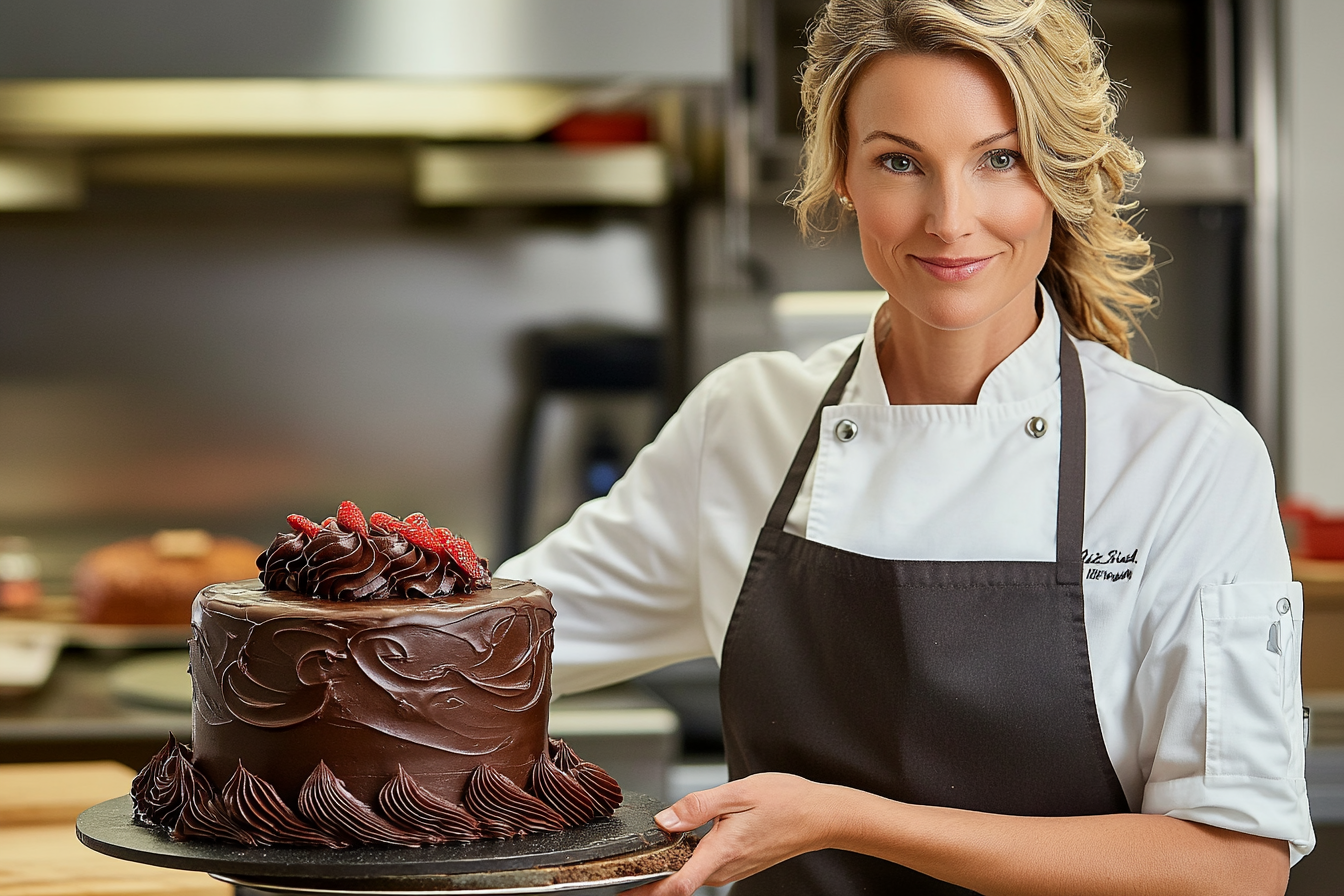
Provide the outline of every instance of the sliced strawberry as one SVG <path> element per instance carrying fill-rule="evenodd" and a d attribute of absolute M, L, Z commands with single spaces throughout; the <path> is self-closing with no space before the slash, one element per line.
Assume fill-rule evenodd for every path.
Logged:
<path fill-rule="evenodd" d="M 409 515 L 405 518 L 405 523 L 418 528 L 433 529 L 424 514 L 416 512 Z"/>
<path fill-rule="evenodd" d="M 321 527 L 325 529 L 331 529 L 336 527 L 337 521 L 335 517 L 328 517 L 322 522 Z"/>
<path fill-rule="evenodd" d="M 412 525 L 409 517 L 399 532 L 411 543 L 427 551 L 434 553 L 444 553 L 445 545 L 436 531 L 430 527 L 422 525 Z"/>
<path fill-rule="evenodd" d="M 467 540 L 458 536 L 452 536 L 446 540 L 446 551 L 471 579 L 474 586 L 480 588 L 489 587 L 489 574 L 485 565 L 477 555 Z"/>
<path fill-rule="evenodd" d="M 354 503 L 349 501 L 344 501 L 339 505 L 336 517 L 336 522 L 339 527 L 349 532 L 358 533 L 367 537 L 369 533 L 368 525 L 362 513 Z"/>
<path fill-rule="evenodd" d="M 388 532 L 394 532 L 399 530 L 405 526 L 400 519 L 380 511 L 372 514 L 369 518 L 368 522 L 371 527 L 376 527 Z"/>
<path fill-rule="evenodd" d="M 296 533 L 302 533 L 311 538 L 315 536 L 320 532 L 322 527 L 303 516 L 298 514 L 292 514 L 287 517 L 287 522 Z"/>

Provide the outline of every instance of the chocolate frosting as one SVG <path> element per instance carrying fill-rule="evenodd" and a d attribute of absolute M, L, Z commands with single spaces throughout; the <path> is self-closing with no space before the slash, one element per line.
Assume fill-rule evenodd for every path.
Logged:
<path fill-rule="evenodd" d="M 548 743 L 549 756 L 561 772 L 571 773 L 578 765 L 582 761 L 566 743 L 563 739 L 549 738 Z"/>
<path fill-rule="evenodd" d="M 547 755 L 540 757 L 532 772 L 532 793 L 528 793 L 488 764 L 475 767 L 465 792 L 466 807 L 457 806 L 427 790 L 401 767 L 380 789 L 375 809 L 356 798 L 322 761 L 311 771 L 299 795 L 297 814 L 268 783 L 238 763 L 233 776 L 218 794 L 192 761 L 190 750 L 171 739 L 136 778 L 144 783 L 131 791 L 136 819 L 168 829 L 175 840 L 215 840 L 242 844 L 342 848 L 357 844 L 409 846 L 486 838 L 503 838 L 582 825 L 600 815 L 611 814 L 576 778 L 560 771 Z M 619 795 L 619 788 L 597 767 L 578 759 L 577 768 L 609 782 Z"/>
<path fill-rule="evenodd" d="M 353 796 L 323 762 L 319 762 L 300 792 L 298 800 L 299 810 L 320 829 L 336 838 L 361 843 L 372 843 L 417 846 L 426 841 L 421 835 L 400 829 L 375 814 L 372 809 Z"/>
<path fill-rule="evenodd" d="M 379 792 L 378 808 L 384 816 L 400 827 L 425 835 L 427 842 L 462 841 L 481 839 L 480 825 L 474 817 L 460 807 L 438 797 L 423 788 L 399 765 L 396 776 L 390 779 Z"/>
<path fill-rule="evenodd" d="M 597 815 L 595 801 L 578 782 L 558 769 L 549 756 L 543 754 L 533 766 L 530 781 L 530 790 L 544 802 L 558 812 L 569 826 L 581 825 L 593 819 Z"/>
<path fill-rule="evenodd" d="M 240 761 L 236 772 L 225 785 L 216 801 L 240 830 L 248 831 L 256 844 L 263 845 L 313 845 L 337 848 L 347 846 L 346 842 L 319 831 L 302 820 L 288 807 L 268 783 L 247 771 Z"/>
<path fill-rule="evenodd" d="M 561 830 L 567 826 L 563 817 L 536 797 L 529 794 L 491 766 L 484 764 L 477 766 L 469 779 L 464 794 L 464 803 L 473 815 L 485 822 L 492 822 L 502 828 L 507 827 L 519 833 Z"/>
<path fill-rule="evenodd" d="M 220 840 L 248 845 L 255 845 L 255 838 L 238 826 L 219 805 L 209 781 L 185 759 L 181 763 L 187 797 L 171 833 L 172 839 L 179 841 L 198 839 L 207 840 Z"/>
<path fill-rule="evenodd" d="M 333 525 L 318 527 L 311 535 L 304 532 L 280 533 L 256 561 L 264 587 L 273 591 L 287 591 L 318 599 L 341 601 L 377 600 L 393 598 L 425 599 L 468 593 L 490 585 L 484 559 L 476 558 L 481 567 L 471 571 L 449 552 L 441 553 L 412 543 L 400 532 L 372 526 L 367 534 Z"/>
<path fill-rule="evenodd" d="M 138 823 L 173 827 L 190 797 L 190 780 L 188 776 L 190 767 L 190 750 L 177 742 L 174 736 L 170 734 L 168 742 L 134 778 L 131 787 L 135 819 Z"/>
<path fill-rule="evenodd" d="M 599 815 L 610 816 L 622 803 L 623 795 L 619 784 L 600 767 L 592 763 L 581 761 L 570 774 L 580 784 L 593 800 Z"/>

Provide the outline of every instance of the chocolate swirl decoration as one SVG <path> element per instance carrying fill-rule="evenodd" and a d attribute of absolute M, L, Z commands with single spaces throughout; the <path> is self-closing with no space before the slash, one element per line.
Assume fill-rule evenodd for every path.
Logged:
<path fill-rule="evenodd" d="M 530 775 L 529 786 L 533 793 L 562 816 L 568 826 L 578 826 L 591 820 L 597 815 L 595 801 L 578 782 L 558 769 L 548 755 L 541 755 L 534 764 Z"/>
<path fill-rule="evenodd" d="M 407 846 L 418 846 L 426 841 L 420 834 L 398 828 L 374 813 L 372 809 L 350 794 L 325 764 L 320 761 L 303 786 L 298 797 L 298 810 L 321 830 L 338 839 L 361 843 L 389 844 Z"/>
<path fill-rule="evenodd" d="M 174 841 L 199 840 L 226 841 L 250 846 L 256 843 L 252 835 L 238 826 L 219 805 L 209 781 L 188 762 L 183 761 L 182 768 L 187 781 L 186 786 L 188 797 L 170 835 Z"/>
<path fill-rule="evenodd" d="M 610 817 L 623 801 L 623 794 L 618 783 L 600 767 L 592 763 L 581 761 L 570 774 L 584 789 L 595 802 L 597 814 Z"/>
<path fill-rule="evenodd" d="M 307 567 L 304 550 L 310 540 L 301 533 L 281 533 L 276 536 L 270 547 L 259 556 L 257 560 L 261 580 L 267 589 L 271 590 L 304 593 L 307 589 L 306 571 Z"/>
<path fill-rule="evenodd" d="M 473 771 L 468 780 L 463 796 L 464 803 L 469 811 L 482 821 L 483 833 L 488 822 L 501 828 L 506 826 L 519 833 L 562 830 L 566 827 L 565 818 L 534 796 L 526 792 L 490 765 L 482 764 Z"/>
<path fill-rule="evenodd" d="M 572 772 L 582 761 L 566 743 L 563 739 L 549 738 L 549 757 L 559 770 L 568 774 Z"/>
<path fill-rule="evenodd" d="M 349 843 L 319 831 L 302 820 L 287 806 L 269 783 L 247 771 L 239 760 L 237 770 L 221 790 L 215 805 L 223 810 L 240 830 L 247 831 L 257 845 L 298 845 L 343 848 Z"/>
<path fill-rule="evenodd" d="M 172 828 L 190 797 L 191 780 L 184 766 L 192 771 L 190 763 L 190 750 L 177 742 L 174 736 L 170 734 L 168 742 L 133 779 L 131 787 L 135 822 L 142 824 Z"/>
<path fill-rule="evenodd" d="M 378 795 L 378 808 L 385 817 L 400 827 L 423 835 L 427 842 L 465 841 L 481 839 L 480 824 L 466 811 L 424 789 L 398 764 L 397 775 L 384 784 Z"/>
<path fill-rule="evenodd" d="M 610 813 L 621 801 L 620 787 L 598 767 L 579 759 L 561 742 L 552 741 L 551 752 L 557 751 L 556 743 L 576 762 L 574 775 L 561 771 L 549 755 L 540 756 L 531 773 L 528 793 L 490 765 L 479 765 L 469 777 L 462 808 L 427 790 L 401 767 L 380 789 L 374 809 L 353 796 L 322 761 L 303 784 L 296 813 L 268 782 L 246 770 L 241 762 L 218 795 L 205 775 L 194 767 L 190 749 L 171 738 L 139 774 L 131 787 L 135 820 L 167 829 L 173 839 L 222 841 L 247 845 L 343 848 L 360 843 L 405 846 L 508 837 L 578 826 Z"/>
<path fill-rule="evenodd" d="M 346 601 L 404 598 L 416 599 L 442 597 L 491 587 L 487 560 L 476 556 L 466 541 L 444 530 L 430 530 L 422 516 L 416 524 L 424 536 L 432 540 L 436 533 L 447 539 L 438 550 L 420 538 L 408 539 L 399 519 L 376 513 L 367 524 L 354 506 L 349 504 L 350 517 L 338 517 L 321 526 L 296 515 L 289 518 L 296 531 L 277 535 L 268 549 L 257 558 L 260 579 L 268 590 L 291 592 L 327 600 Z"/>
<path fill-rule="evenodd" d="M 391 559 L 376 550 L 370 538 L 357 532 L 350 532 L 335 527 L 322 529 L 311 538 L 304 552 L 308 567 L 307 574 L 308 586 L 304 592 L 319 598 L 342 601 L 350 601 L 373 597 L 388 584 L 387 571 Z"/>

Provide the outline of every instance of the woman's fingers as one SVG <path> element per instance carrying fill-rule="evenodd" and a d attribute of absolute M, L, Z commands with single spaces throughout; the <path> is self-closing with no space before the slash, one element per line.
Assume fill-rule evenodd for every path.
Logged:
<path fill-rule="evenodd" d="M 715 827 L 704 837 L 685 866 L 671 877 L 629 892 L 635 896 L 687 896 L 706 883 L 717 886 L 746 877 L 796 855 L 823 846 L 836 792 L 844 789 L 830 788 L 789 775 L 761 774 L 716 788 L 691 794 L 657 815 L 656 822 L 665 830 L 676 832 L 692 830 L 712 820 Z"/>

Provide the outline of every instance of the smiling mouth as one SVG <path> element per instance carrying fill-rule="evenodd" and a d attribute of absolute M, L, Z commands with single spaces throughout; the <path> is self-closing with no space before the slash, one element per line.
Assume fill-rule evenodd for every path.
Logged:
<path fill-rule="evenodd" d="M 985 269 L 995 256 L 982 257 L 928 257 L 912 256 L 925 271 L 937 279 L 947 282 L 959 282 L 969 279 Z"/>

